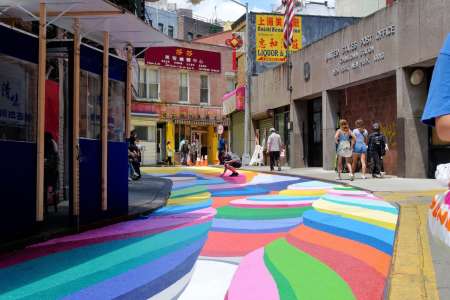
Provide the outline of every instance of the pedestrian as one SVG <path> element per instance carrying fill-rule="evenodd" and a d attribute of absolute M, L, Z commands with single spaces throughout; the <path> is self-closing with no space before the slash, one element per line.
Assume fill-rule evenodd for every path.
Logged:
<path fill-rule="evenodd" d="M 138 138 L 138 137 L 135 131 L 132 131 L 129 140 L 129 145 L 128 150 L 129 161 L 131 164 L 134 171 L 134 175 L 130 177 L 134 180 L 140 179 L 141 177 L 140 165 L 141 163 L 141 154 L 139 148 L 136 143 Z"/>
<path fill-rule="evenodd" d="M 226 174 L 227 170 L 229 170 L 233 173 L 229 176 L 231 177 L 235 177 L 239 176 L 239 174 L 236 169 L 240 168 L 242 165 L 240 157 L 235 154 L 231 152 L 226 153 L 223 158 L 224 160 L 224 170 L 223 174 L 220 175 L 223 176 Z"/>
<path fill-rule="evenodd" d="M 350 161 L 352 155 L 354 144 L 356 139 L 354 135 L 350 129 L 347 121 L 343 119 L 339 121 L 340 127 L 336 132 L 335 137 L 335 142 L 337 147 L 338 165 L 338 180 L 342 179 L 341 175 L 343 167 L 344 160 L 347 168 L 350 173 L 350 180 L 354 180 L 354 175 L 352 171 L 352 167 Z"/>
<path fill-rule="evenodd" d="M 269 153 L 270 161 L 270 170 L 274 172 L 274 168 L 275 164 L 277 165 L 278 169 L 278 171 L 281 171 L 280 160 L 280 152 L 283 148 L 283 144 L 280 135 L 276 132 L 275 128 L 271 128 L 270 130 L 270 134 L 267 143 L 267 152 Z"/>
<path fill-rule="evenodd" d="M 226 153 L 226 142 L 223 136 L 221 135 L 219 139 L 218 148 L 218 156 L 220 164 L 220 165 L 224 165 L 224 157 Z"/>
<path fill-rule="evenodd" d="M 168 141 L 166 146 L 167 162 L 168 166 L 172 166 L 173 164 L 173 160 L 174 149 L 171 143 L 171 141 Z"/>
<path fill-rule="evenodd" d="M 198 141 L 194 138 L 190 146 L 190 156 L 192 165 L 195 165 L 197 161 L 198 149 Z"/>
<path fill-rule="evenodd" d="M 449 33 L 435 65 L 429 90 L 427 102 L 423 113 L 422 120 L 425 124 L 436 127 L 437 134 L 441 140 L 450 142 L 450 65 L 450 35 Z"/>
<path fill-rule="evenodd" d="M 372 177 L 377 178 L 382 178 L 382 171 L 384 170 L 382 157 L 386 154 L 387 146 L 387 140 L 384 134 L 381 132 L 379 123 L 374 123 L 372 126 L 373 132 L 369 136 L 368 143 L 368 147 L 369 163 L 372 175 Z"/>
<path fill-rule="evenodd" d="M 183 140 L 180 144 L 181 163 L 181 164 L 187 167 L 188 163 L 189 149 L 189 144 L 188 140 L 183 139 Z"/>
<path fill-rule="evenodd" d="M 57 212 L 57 207 L 58 203 L 57 194 L 58 171 L 58 161 L 59 163 L 58 147 L 56 142 L 50 132 L 45 132 L 44 153 L 44 184 L 45 188 L 44 193 L 44 198 L 45 214 L 48 210 L 48 205 L 53 204 L 55 212 Z"/>
<path fill-rule="evenodd" d="M 362 179 L 366 179 L 366 165 L 367 151 L 368 133 L 366 129 L 364 128 L 364 124 L 363 120 L 359 119 L 355 122 L 355 127 L 357 127 L 353 130 L 353 134 L 355 137 L 355 141 L 353 154 L 352 171 L 354 175 L 356 172 L 358 160 L 361 162 L 361 167 Z"/>

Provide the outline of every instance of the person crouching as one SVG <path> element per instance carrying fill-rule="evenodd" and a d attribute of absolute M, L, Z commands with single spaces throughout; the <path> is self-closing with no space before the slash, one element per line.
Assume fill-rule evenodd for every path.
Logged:
<path fill-rule="evenodd" d="M 220 176 L 224 176 L 226 174 L 227 170 L 229 170 L 233 173 L 229 176 L 232 177 L 236 177 L 240 174 L 235 170 L 241 167 L 242 165 L 240 157 L 233 153 L 229 152 L 224 156 L 224 171 L 222 175 Z"/>

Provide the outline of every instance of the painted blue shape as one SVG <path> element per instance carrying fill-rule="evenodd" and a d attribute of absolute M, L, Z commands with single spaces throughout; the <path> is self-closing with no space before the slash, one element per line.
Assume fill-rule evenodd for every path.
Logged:
<path fill-rule="evenodd" d="M 260 202 L 267 201 L 287 201 L 285 202 L 294 201 L 302 201 L 309 202 L 315 200 L 317 200 L 321 197 L 317 196 L 297 196 L 277 195 L 262 195 L 260 196 L 255 196 L 247 197 L 247 200 L 254 201 L 262 201 Z"/>
<path fill-rule="evenodd" d="M 194 182 L 188 181 L 190 182 L 182 182 L 176 183 L 174 188 L 172 189 L 174 190 L 178 190 L 183 189 L 188 187 L 192 187 L 194 185 L 199 186 L 203 186 L 220 184 L 224 184 L 226 182 L 222 179 L 201 179 L 199 180 L 195 180 Z"/>
<path fill-rule="evenodd" d="M 325 182 L 313 180 L 312 181 L 308 181 L 294 184 L 291 185 L 291 187 L 308 188 L 315 188 L 319 189 L 326 188 L 332 188 L 336 186 L 336 184 L 333 184 Z"/>
<path fill-rule="evenodd" d="M 263 220 L 234 220 L 217 218 L 213 220 L 212 231 L 221 232 L 229 232 L 252 233 L 265 233 L 284 232 L 288 231 L 293 228 L 298 226 L 302 223 L 303 217 L 294 218 Z"/>
<path fill-rule="evenodd" d="M 84 299 L 115 299 L 121 297 L 129 299 L 147 299 L 161 292 L 169 287 L 191 271 L 206 240 L 206 238 L 196 241 L 181 249 L 173 252 L 149 263 L 84 289 L 78 292 L 63 298 L 67 300 Z"/>
<path fill-rule="evenodd" d="M 196 203 L 191 205 L 184 205 L 176 206 L 164 207 L 160 209 L 149 215 L 149 217 L 153 216 L 157 216 L 170 215 L 183 213 L 211 207 L 212 203 L 211 199 L 208 200 L 203 202 Z"/>
<path fill-rule="evenodd" d="M 308 210 L 303 215 L 303 222 L 306 226 L 335 235 L 363 243 L 373 247 L 387 254 L 392 255 L 394 239 L 395 237 L 395 231 L 390 230 L 363 222 L 335 215 L 323 213 L 313 210 Z"/>
<path fill-rule="evenodd" d="M 220 190 L 215 190 L 211 192 L 213 197 L 220 197 L 235 196 L 256 195 L 267 193 L 271 190 L 269 190 L 256 186 L 246 186 L 248 187 L 236 188 L 231 188 Z"/>

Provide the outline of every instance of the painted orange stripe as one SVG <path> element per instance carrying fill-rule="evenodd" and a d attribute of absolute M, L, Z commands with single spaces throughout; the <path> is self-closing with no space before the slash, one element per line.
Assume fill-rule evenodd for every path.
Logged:
<path fill-rule="evenodd" d="M 212 198 L 213 202 L 212 206 L 213 208 L 217 208 L 225 206 L 228 206 L 231 201 L 244 198 L 243 196 L 232 196 L 228 197 L 214 197 Z"/>
<path fill-rule="evenodd" d="M 388 276 L 391 259 L 389 255 L 367 245 L 344 238 L 333 235 L 332 235 L 303 225 L 289 232 L 288 237 L 314 244 L 350 255 L 366 263 L 385 277 Z"/>
<path fill-rule="evenodd" d="M 287 233 L 252 234 L 213 232 L 209 232 L 208 239 L 202 251 L 201 255 L 215 257 L 239 257 L 244 256 L 253 251 L 268 244 L 276 239 L 286 237 Z"/>

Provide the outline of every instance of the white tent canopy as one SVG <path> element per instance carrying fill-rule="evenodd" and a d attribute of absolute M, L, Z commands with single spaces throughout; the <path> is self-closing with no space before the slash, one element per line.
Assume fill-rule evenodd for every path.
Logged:
<path fill-rule="evenodd" d="M 153 46 L 175 46 L 177 42 L 148 25 L 131 13 L 105 0 L 45 0 L 47 12 L 47 22 L 62 28 L 73 33 L 73 26 L 75 18 L 79 19 L 80 26 L 80 30 L 82 37 L 87 38 L 96 42 L 102 44 L 104 31 L 110 34 L 110 48 L 122 49 L 128 45 L 145 48 Z M 38 20 L 39 16 L 39 7 L 42 0 L 0 0 L 0 18 L 6 16 L 20 18 L 26 20 Z"/>

